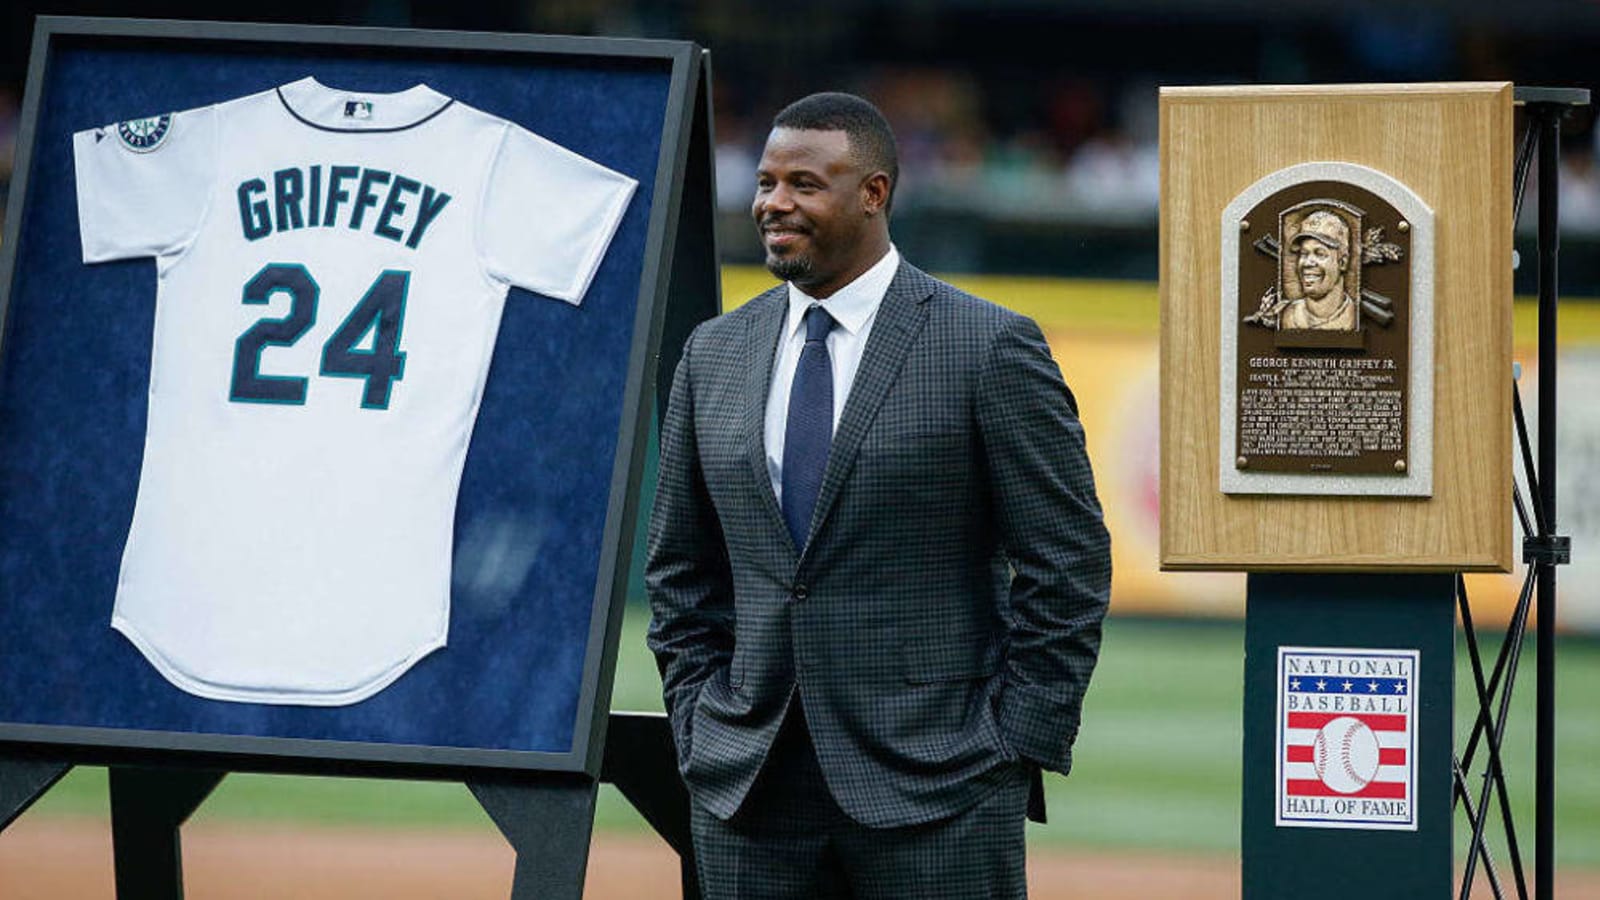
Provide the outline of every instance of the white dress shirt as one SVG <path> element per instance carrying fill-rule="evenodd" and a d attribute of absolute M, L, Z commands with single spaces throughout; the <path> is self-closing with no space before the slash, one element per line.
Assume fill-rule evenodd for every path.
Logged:
<path fill-rule="evenodd" d="M 875 316 L 901 261 L 897 250 L 891 245 L 884 257 L 853 281 L 822 301 L 811 298 L 791 282 L 788 286 L 789 310 L 776 351 L 764 423 L 764 437 L 767 465 L 774 494 L 782 501 L 782 462 L 791 388 L 798 361 L 805 343 L 804 315 L 813 304 L 822 305 L 837 322 L 827 339 L 833 378 L 833 427 L 836 431 L 857 371 Z"/>

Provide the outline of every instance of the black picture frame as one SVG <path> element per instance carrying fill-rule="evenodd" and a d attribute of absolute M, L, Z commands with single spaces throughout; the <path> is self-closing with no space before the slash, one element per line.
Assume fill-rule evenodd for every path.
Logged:
<path fill-rule="evenodd" d="M 568 773 L 599 777 L 618 635 L 638 527 L 640 482 L 649 437 L 658 363 L 668 374 L 686 327 L 717 310 L 715 240 L 711 235 L 710 115 L 703 50 L 688 42 L 314 26 L 42 17 L 36 28 L 18 139 L 15 173 L 0 260 L 0 386 L 16 353 L 12 301 L 18 275 L 30 264 L 27 226 L 33 205 L 49 202 L 30 193 L 41 113 L 51 105 L 50 77 L 57 55 L 73 50 L 133 48 L 268 53 L 280 50 L 359 60 L 426 59 L 439 66 L 493 57 L 499 64 L 558 65 L 654 72 L 666 83 L 657 155 L 634 197 L 649 202 L 620 414 L 610 475 L 570 746 L 565 749 L 520 749 L 187 730 L 0 720 L 0 755 L 110 765 L 178 764 L 231 770 L 403 777 L 459 778 L 499 771 Z M 7 589 L 0 584 L 0 621 L 7 615 Z M 0 419 L 0 456 L 6 452 L 5 422 Z M 27 685 L 0 683 L 0 692 L 25 690 Z"/>

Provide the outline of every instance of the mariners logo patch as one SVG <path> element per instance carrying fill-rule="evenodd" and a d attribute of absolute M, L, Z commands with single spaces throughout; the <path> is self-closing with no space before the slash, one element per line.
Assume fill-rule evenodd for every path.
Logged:
<path fill-rule="evenodd" d="M 171 114 L 157 116 L 130 120 L 118 123 L 116 129 L 120 140 L 127 148 L 136 152 L 149 152 L 159 148 L 171 132 L 173 118 Z"/>
<path fill-rule="evenodd" d="M 1277 674 L 1276 825 L 1283 826 L 1416 831 L 1416 690 L 1419 652 L 1415 650 L 1279 647 Z"/>

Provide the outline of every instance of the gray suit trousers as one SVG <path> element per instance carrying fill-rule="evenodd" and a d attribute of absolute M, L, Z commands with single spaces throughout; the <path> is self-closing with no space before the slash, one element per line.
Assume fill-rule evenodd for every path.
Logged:
<path fill-rule="evenodd" d="M 692 828 L 703 895 L 708 900 L 908 900 L 1003 900 L 1026 897 L 1023 824 L 1029 780 L 1026 767 L 1020 765 L 979 803 L 951 817 L 911 826 L 874 828 L 855 822 L 838 807 L 820 769 L 798 700 L 794 702 L 748 802 L 730 820 L 722 820 L 696 802 L 693 809 Z"/>

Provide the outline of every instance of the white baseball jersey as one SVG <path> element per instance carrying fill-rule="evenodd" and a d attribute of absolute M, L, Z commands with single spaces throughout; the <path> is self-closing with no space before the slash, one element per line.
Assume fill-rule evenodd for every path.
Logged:
<path fill-rule="evenodd" d="M 173 684 L 200 697 L 249 702 L 342 706 L 373 695 L 447 640 L 454 504 L 507 292 L 514 285 L 577 304 L 584 295 L 636 186 L 634 181 L 507 122 L 420 86 L 396 94 L 357 94 L 330 89 L 310 79 L 220 104 L 78 132 L 73 138 L 84 262 L 154 256 L 157 280 L 146 442 L 134 515 L 123 557 L 112 623 Z"/>

